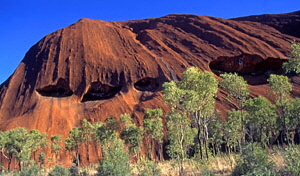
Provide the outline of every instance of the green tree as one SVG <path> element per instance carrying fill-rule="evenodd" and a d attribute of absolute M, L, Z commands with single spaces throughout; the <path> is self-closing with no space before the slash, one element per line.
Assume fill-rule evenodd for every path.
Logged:
<path fill-rule="evenodd" d="M 142 143 L 142 138 L 143 130 L 141 127 L 137 127 L 135 123 L 132 120 L 129 114 L 124 114 L 119 118 L 122 120 L 120 121 L 124 123 L 124 129 L 122 130 L 120 135 L 121 139 L 123 139 L 125 143 L 128 147 L 130 155 L 132 153 L 136 154 L 135 155 L 135 157 L 137 157 L 139 152 L 140 152 L 140 148 Z"/>
<path fill-rule="evenodd" d="M 97 125 L 96 131 L 95 138 L 96 141 L 100 142 L 101 146 L 107 142 L 113 140 L 116 136 L 116 131 L 120 129 L 120 122 L 116 119 L 112 117 L 109 117 L 109 118 L 105 120 L 105 124 L 104 124 L 100 122 Z"/>
<path fill-rule="evenodd" d="M 187 157 L 187 153 L 191 147 L 194 143 L 194 139 L 196 134 L 196 130 L 193 128 L 191 128 L 191 120 L 184 114 L 175 111 L 171 111 L 171 112 L 167 114 L 167 124 L 168 134 L 169 144 L 167 147 L 167 152 L 169 156 L 177 161 L 179 165 L 179 174 L 183 173 L 184 169 L 184 165 L 183 165 Z"/>
<path fill-rule="evenodd" d="M 82 139 L 82 143 L 85 143 L 85 147 L 87 151 L 87 159 L 88 163 L 90 161 L 89 154 L 89 143 L 90 145 L 94 138 L 95 137 L 93 137 L 95 133 L 95 129 L 94 125 L 90 123 L 90 122 L 85 119 L 84 118 L 81 122 L 81 126 L 80 128 L 82 132 L 82 136 L 81 134 Z"/>
<path fill-rule="evenodd" d="M 164 135 L 163 130 L 163 122 L 161 116 L 162 118 L 163 113 L 162 109 L 158 108 L 159 109 L 146 109 L 144 118 L 143 123 L 144 129 L 145 131 L 144 136 L 147 141 L 148 153 L 148 157 L 149 159 L 153 159 L 152 154 L 152 146 L 153 146 L 157 145 L 159 149 L 158 148 L 159 157 L 160 161 L 163 157 L 163 153 L 162 155 L 163 149 L 163 148 L 162 144 Z"/>
<path fill-rule="evenodd" d="M 13 157 L 14 157 L 19 160 L 19 167 L 21 170 L 26 166 L 29 164 L 30 158 L 33 152 L 34 152 L 43 147 L 47 146 L 46 134 L 42 134 L 37 130 L 32 130 L 28 132 L 25 128 L 21 127 L 17 127 L 19 128 L 12 129 L 6 132 L 7 134 L 7 142 L 5 147 L 8 153 L 9 162 L 9 166 L 10 168 L 11 161 Z"/>
<path fill-rule="evenodd" d="M 138 163 L 138 168 L 139 172 L 138 176 L 156 176 L 161 175 L 161 170 L 158 166 L 158 164 L 153 161 L 149 160 L 145 159 L 147 160 L 143 160 Z"/>
<path fill-rule="evenodd" d="M 41 168 L 36 165 L 37 164 L 33 164 L 29 166 L 24 168 L 20 173 L 20 176 L 34 176 L 32 175 L 37 176 L 43 176 L 43 174 L 41 172 Z"/>
<path fill-rule="evenodd" d="M 103 152 L 103 158 L 100 163 L 100 168 L 99 166 L 98 171 L 99 175 L 104 176 L 128 176 L 132 175 L 131 170 L 129 164 L 129 157 L 128 153 L 124 150 L 124 145 L 123 141 L 117 138 L 112 139 L 114 140 L 105 143 L 102 148 Z"/>
<path fill-rule="evenodd" d="M 276 102 L 280 103 L 278 104 L 284 103 L 284 101 L 286 101 L 290 99 L 290 94 L 292 90 L 292 85 L 290 82 L 288 77 L 280 75 L 271 74 L 268 80 L 269 84 L 269 86 L 275 98 Z"/>
<path fill-rule="evenodd" d="M 2 131 L 0 131 L 0 150 L 2 157 L 7 159 L 9 160 L 8 154 L 6 148 L 8 138 L 7 137 L 7 133 Z M 2 164 L 4 163 L 0 163 L 0 167 L 2 167 Z"/>
<path fill-rule="evenodd" d="M 256 143 L 251 143 L 246 146 L 245 147 L 242 154 L 241 154 L 240 158 L 237 162 L 236 167 L 235 167 L 232 175 L 235 176 L 245 175 L 250 176 L 258 176 L 256 175 L 265 176 L 271 176 L 275 175 L 274 163 L 270 161 L 269 162 L 268 156 L 266 151 L 262 149 L 260 145 Z"/>
<path fill-rule="evenodd" d="M 238 110 L 230 110 L 232 111 L 227 111 L 227 120 L 224 124 L 224 137 L 227 147 L 229 153 L 232 151 L 237 151 L 236 147 L 239 147 L 240 153 L 242 145 L 241 142 L 243 134 L 242 127 L 241 127 L 242 125 L 240 116 L 241 112 Z"/>
<path fill-rule="evenodd" d="M 292 90 L 292 85 L 290 82 L 288 77 L 280 75 L 277 75 L 271 74 L 268 80 L 271 92 L 275 98 L 276 105 L 279 111 L 279 116 L 278 120 L 281 133 L 282 133 L 281 137 L 281 141 L 289 143 L 290 141 L 288 134 L 288 126 L 290 114 L 290 110 L 291 103 L 290 98 L 290 94 Z"/>
<path fill-rule="evenodd" d="M 69 176 L 71 175 L 68 169 L 69 168 L 66 168 L 62 166 L 57 165 L 49 172 L 48 176 Z"/>
<path fill-rule="evenodd" d="M 300 98 L 295 98 L 292 102 L 292 108 L 291 112 L 290 121 L 289 127 L 295 131 L 296 138 L 299 140 L 300 138 Z"/>
<path fill-rule="evenodd" d="M 224 90 L 230 95 L 229 99 L 234 101 L 237 102 L 238 106 L 237 109 L 241 110 L 243 107 L 243 105 L 246 100 L 249 96 L 249 88 L 247 82 L 240 76 L 235 73 L 226 73 L 221 75 L 220 75 L 223 80 L 220 83 L 220 87 Z"/>
<path fill-rule="evenodd" d="M 300 43 L 295 41 L 291 43 L 291 49 L 289 59 L 287 62 L 283 63 L 283 67 L 286 73 L 294 73 L 299 74 L 300 72 Z"/>
<path fill-rule="evenodd" d="M 276 108 L 269 100 L 264 97 L 260 96 L 247 100 L 245 104 L 245 108 L 248 112 L 249 113 L 249 117 L 247 122 L 247 126 L 249 130 L 249 136 L 251 137 L 252 141 L 259 142 L 261 142 L 260 143 L 262 147 L 266 147 L 270 145 L 270 141 L 273 136 L 275 136 L 276 125 L 276 121 L 277 117 Z"/>
<path fill-rule="evenodd" d="M 80 166 L 80 162 L 79 149 L 79 144 L 83 142 L 82 137 L 82 131 L 80 127 L 73 127 L 69 133 L 69 135 L 66 139 L 65 142 L 65 146 L 66 150 L 71 151 L 75 151 L 76 161 L 77 166 Z"/>
<path fill-rule="evenodd" d="M 220 87 L 227 92 L 230 96 L 229 95 L 229 100 L 237 103 L 237 108 L 236 108 L 240 114 L 239 116 L 241 120 L 240 119 L 241 124 L 240 126 L 241 128 L 242 136 L 241 142 L 244 143 L 245 143 L 245 132 L 246 134 L 245 128 L 245 124 L 246 124 L 244 115 L 243 110 L 245 101 L 246 101 L 250 94 L 248 85 L 246 81 L 240 76 L 235 73 L 226 73 L 221 75 L 220 75 L 223 80 L 220 83 Z M 242 149 L 240 144 L 240 146 L 240 152 Z"/>
<path fill-rule="evenodd" d="M 287 175 L 295 176 L 299 176 L 300 174 L 300 150 L 299 146 L 293 145 L 291 145 L 286 148 L 285 149 L 284 153 L 285 165 L 286 163 L 285 168 L 288 172 Z"/>
<path fill-rule="evenodd" d="M 51 153 L 54 153 L 55 155 L 55 161 L 57 164 L 58 154 L 59 152 L 62 148 L 63 147 L 59 144 L 62 142 L 62 138 L 61 135 L 53 135 L 55 136 L 51 136 Z"/>
<path fill-rule="evenodd" d="M 39 161 L 41 169 L 45 164 L 46 158 L 46 154 L 43 152 L 42 151 L 39 155 L 38 161 Z"/>
<path fill-rule="evenodd" d="M 190 67 L 183 73 L 182 80 L 178 83 L 178 87 L 184 91 L 182 106 L 189 112 L 192 119 L 197 129 L 197 137 L 200 148 L 199 152 L 201 159 L 203 158 L 202 149 L 202 143 L 205 150 L 206 158 L 208 159 L 208 142 L 209 137 L 208 124 L 211 119 L 215 114 L 215 99 L 218 89 L 218 80 L 214 77 L 212 73 L 205 71 L 201 71 L 195 67 Z"/>
<path fill-rule="evenodd" d="M 179 164 L 179 175 L 184 171 L 183 163 L 187 157 L 187 152 L 194 143 L 195 131 L 191 126 L 191 119 L 188 117 L 189 113 L 182 105 L 184 101 L 185 90 L 180 89 L 174 81 L 170 81 L 172 82 L 167 82 L 163 84 L 164 90 L 164 100 L 169 104 L 171 108 L 170 112 L 166 115 L 167 121 L 167 133 L 169 144 L 167 147 L 167 152 L 170 157 L 176 160 Z"/>
<path fill-rule="evenodd" d="M 85 119 L 84 118 L 81 122 L 81 126 L 77 127 L 73 127 L 70 132 L 69 135 L 65 141 L 65 144 L 66 150 L 71 151 L 75 151 L 76 158 L 76 162 L 77 166 L 80 166 L 80 162 L 79 147 L 82 145 L 80 144 L 85 144 L 85 149 L 86 149 L 88 154 L 87 157 L 88 162 L 89 160 L 89 145 L 95 138 L 96 129 L 97 129 L 100 124 L 101 127 L 102 123 L 95 123 L 94 125 Z"/>
<path fill-rule="evenodd" d="M 224 133 L 224 126 L 225 122 L 221 120 L 218 114 L 216 112 L 216 115 L 212 117 L 210 121 L 209 120 L 208 128 L 210 136 L 210 141 L 212 145 L 213 153 L 214 156 L 219 153 L 220 153 L 221 146 L 225 143 L 224 138 L 225 134 Z"/>

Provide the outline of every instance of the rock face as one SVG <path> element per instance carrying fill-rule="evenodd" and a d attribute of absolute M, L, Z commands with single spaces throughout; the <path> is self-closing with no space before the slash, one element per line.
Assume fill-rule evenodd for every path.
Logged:
<path fill-rule="evenodd" d="M 143 112 L 147 108 L 155 108 L 159 107 L 167 110 L 162 98 L 162 84 L 166 81 L 180 79 L 182 73 L 188 66 L 196 66 L 204 70 L 212 71 L 217 74 L 231 70 L 242 73 L 251 85 L 252 95 L 267 95 L 266 77 L 271 73 L 280 72 L 280 68 L 290 49 L 290 42 L 295 39 L 299 39 L 275 29 L 269 25 L 253 22 L 237 20 L 227 20 L 218 18 L 189 15 L 169 15 L 161 18 L 122 22 L 109 22 L 87 19 L 82 19 L 70 26 L 48 35 L 30 49 L 12 76 L 0 86 L 0 129 L 5 130 L 21 126 L 31 129 L 38 129 L 51 135 L 60 134 L 66 137 L 71 128 L 78 125 L 83 118 L 92 121 L 102 121 L 110 116 L 118 117 L 123 113 L 130 113 L 137 124 L 141 124 Z M 234 106 L 226 102 L 224 92 L 220 90 L 217 107 L 221 112 Z M 70 163 L 70 158 L 62 153 L 60 159 L 65 165 Z M 299 84 L 295 80 L 294 95 L 300 95 Z M 90 157 L 90 162 L 97 162 L 97 156 Z"/>
<path fill-rule="evenodd" d="M 290 35 L 296 37 L 300 38 L 300 11 L 296 11 L 298 12 L 294 12 L 285 14 L 276 14 L 256 15 L 245 17 L 236 18 L 233 20 L 242 21 L 246 21 L 257 22 L 268 25 L 275 28 L 276 29 L 281 32 L 281 33 Z"/>

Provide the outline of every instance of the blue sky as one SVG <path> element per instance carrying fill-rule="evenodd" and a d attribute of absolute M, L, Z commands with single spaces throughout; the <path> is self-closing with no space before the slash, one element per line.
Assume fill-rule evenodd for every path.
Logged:
<path fill-rule="evenodd" d="M 121 21 L 164 16 L 168 14 L 190 14 L 212 16 L 224 18 L 228 18 L 260 14 L 270 14 L 285 13 L 300 10 L 300 0 L 254 0 L 250 1 L 240 0 L 152 0 L 62 0 L 0 0 L 0 84 L 4 81 L 11 75 L 23 58 L 28 49 L 46 35 L 59 29 L 67 26 L 77 21 L 82 18 L 88 18 L 109 21 Z"/>

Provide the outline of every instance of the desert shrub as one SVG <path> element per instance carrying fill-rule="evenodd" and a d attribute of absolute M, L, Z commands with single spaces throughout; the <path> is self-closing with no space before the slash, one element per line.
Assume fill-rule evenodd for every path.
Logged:
<path fill-rule="evenodd" d="M 245 146 L 241 155 L 237 162 L 236 168 L 235 166 L 232 176 L 237 176 L 243 175 L 248 176 L 271 176 L 275 175 L 274 167 L 274 163 L 270 161 L 269 162 L 268 156 L 266 151 L 262 149 L 260 145 L 257 143 L 252 143 Z"/>
<path fill-rule="evenodd" d="M 154 176 L 161 175 L 161 169 L 159 168 L 158 167 L 157 163 L 153 162 L 155 161 L 147 160 L 142 160 L 141 162 L 140 160 L 139 166 L 140 170 L 138 175 L 141 176 Z"/>
<path fill-rule="evenodd" d="M 30 167 L 26 167 L 20 172 L 20 176 L 34 176 L 32 175 L 37 176 L 42 176 L 40 166 L 39 168 L 36 164 L 32 164 Z"/>
<path fill-rule="evenodd" d="M 214 175 L 213 170 L 208 169 L 207 167 L 203 167 L 201 170 L 201 176 L 213 176 Z"/>
<path fill-rule="evenodd" d="M 80 176 L 89 176 L 88 172 L 86 171 L 82 171 L 84 172 L 80 172 Z"/>
<path fill-rule="evenodd" d="M 49 176 L 69 176 L 71 175 L 68 169 L 69 168 L 67 168 L 57 165 L 57 167 L 56 165 L 48 175 Z"/>
<path fill-rule="evenodd" d="M 120 139 L 116 138 L 111 141 L 107 142 L 103 146 L 102 151 L 103 149 L 103 158 L 101 162 L 100 163 L 100 167 L 97 169 L 100 176 L 131 176 L 131 169 L 129 165 L 129 157 L 128 153 L 124 150 L 124 142 Z"/>
<path fill-rule="evenodd" d="M 290 146 L 286 148 L 284 153 L 285 165 L 286 163 L 285 168 L 289 175 L 297 176 L 300 175 L 300 151 L 299 147 L 295 146 Z"/>
<path fill-rule="evenodd" d="M 289 57 L 289 60 L 287 62 L 283 63 L 283 67 L 287 74 L 288 73 L 294 73 L 299 74 L 300 72 L 300 43 L 295 41 L 291 43 L 291 49 Z"/>
<path fill-rule="evenodd" d="M 69 171 L 71 175 L 72 176 L 80 176 L 78 167 L 74 164 L 72 164 L 72 165 L 69 169 Z"/>

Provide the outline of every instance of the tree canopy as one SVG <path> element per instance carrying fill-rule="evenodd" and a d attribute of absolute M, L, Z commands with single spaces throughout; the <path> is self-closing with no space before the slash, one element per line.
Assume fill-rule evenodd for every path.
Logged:
<path fill-rule="evenodd" d="M 300 42 L 293 41 L 291 45 L 291 49 L 289 57 L 289 60 L 287 62 L 283 63 L 283 67 L 286 73 L 294 73 L 299 74 L 300 72 Z"/>

